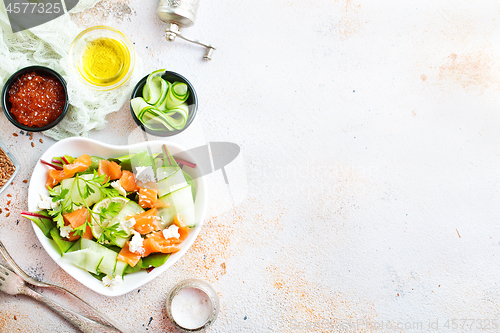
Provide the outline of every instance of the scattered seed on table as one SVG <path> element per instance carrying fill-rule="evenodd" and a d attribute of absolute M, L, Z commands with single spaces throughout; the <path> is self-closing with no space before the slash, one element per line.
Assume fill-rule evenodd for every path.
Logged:
<path fill-rule="evenodd" d="M 5 207 L 4 209 L 7 211 L 9 211 L 9 208 Z"/>
<path fill-rule="evenodd" d="M 12 197 L 12 195 L 11 194 L 7 194 L 7 197 Z"/>
<path fill-rule="evenodd" d="M 13 136 L 17 137 L 19 135 L 17 133 L 13 133 Z"/>
<path fill-rule="evenodd" d="M 7 203 L 7 205 L 10 205 L 11 201 L 9 200 Z"/>
<path fill-rule="evenodd" d="M 34 147 L 35 147 L 34 143 L 32 142 L 31 141 L 31 146 Z"/>
<path fill-rule="evenodd" d="M 0 215 L 2 213 L 2 209 L 0 207 Z"/>
<path fill-rule="evenodd" d="M 9 217 L 10 216 L 10 212 L 9 211 L 6 215 L 6 217 Z"/>
<path fill-rule="evenodd" d="M 40 143 L 43 143 L 43 141 L 41 137 L 39 140 Z"/>
<path fill-rule="evenodd" d="M 25 178 L 25 180 L 23 180 L 23 183 L 27 183 L 28 182 Z"/>

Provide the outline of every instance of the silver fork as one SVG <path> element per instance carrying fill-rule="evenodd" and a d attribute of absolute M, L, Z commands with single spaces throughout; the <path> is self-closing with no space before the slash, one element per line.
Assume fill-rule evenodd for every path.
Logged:
<path fill-rule="evenodd" d="M 49 287 L 54 288 L 69 294 L 84 304 L 87 308 L 92 310 L 95 314 L 99 316 L 103 322 L 107 325 L 117 328 L 117 331 L 126 332 L 126 330 L 120 327 L 116 324 L 111 321 L 108 317 L 96 309 L 78 296 L 63 287 L 56 285 L 40 281 L 34 279 L 22 270 L 19 265 L 15 262 L 6 249 L 2 242 L 0 240 L 0 253 L 15 272 L 26 282 L 32 285 L 40 287 Z"/>
<path fill-rule="evenodd" d="M 26 285 L 24 280 L 19 276 L 6 267 L 0 264 L 0 290 L 8 294 L 13 295 L 21 294 L 29 296 L 45 304 L 80 329 L 83 333 L 112 332 L 120 332 L 117 330 L 109 326 L 97 322 L 68 309 L 63 306 L 36 292 L 27 286 Z"/>

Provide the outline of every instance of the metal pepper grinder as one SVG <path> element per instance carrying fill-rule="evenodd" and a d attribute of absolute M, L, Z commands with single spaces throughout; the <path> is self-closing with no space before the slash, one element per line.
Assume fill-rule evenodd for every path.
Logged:
<path fill-rule="evenodd" d="M 189 27 L 193 25 L 196 19 L 196 15 L 199 4 L 199 0 L 160 0 L 157 12 L 158 17 L 163 21 L 168 24 L 166 31 L 166 39 L 171 42 L 175 40 L 177 36 L 189 42 L 200 45 L 206 48 L 206 52 L 203 58 L 206 60 L 210 60 L 215 49 L 212 45 L 207 45 L 198 41 L 187 38 L 180 33 L 180 29 Z"/>

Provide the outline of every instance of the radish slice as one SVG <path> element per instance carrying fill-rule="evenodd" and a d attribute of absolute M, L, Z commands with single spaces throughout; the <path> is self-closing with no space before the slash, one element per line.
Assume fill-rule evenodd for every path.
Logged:
<path fill-rule="evenodd" d="M 51 167 L 57 170 L 63 170 L 63 167 L 50 163 L 41 159 L 40 160 L 41 163 Z"/>
<path fill-rule="evenodd" d="M 21 216 L 30 216 L 40 218 L 46 219 L 53 220 L 52 218 L 47 216 L 36 213 L 29 212 L 23 211 L 21 212 Z"/>

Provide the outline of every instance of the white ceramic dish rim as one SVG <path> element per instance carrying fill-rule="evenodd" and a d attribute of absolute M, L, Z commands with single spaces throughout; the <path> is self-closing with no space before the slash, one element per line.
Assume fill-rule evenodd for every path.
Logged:
<path fill-rule="evenodd" d="M 136 289 L 151 281 L 163 273 L 183 256 L 192 245 L 201 230 L 206 210 L 206 185 L 203 177 L 197 177 L 193 177 L 196 189 L 195 213 L 196 219 L 196 225 L 182 244 L 180 251 L 171 255 L 165 264 L 153 270 L 149 273 L 142 271 L 126 275 L 123 283 L 114 290 L 104 286 L 101 282 L 82 269 L 63 259 L 56 250 L 54 242 L 46 237 L 36 224 L 32 223 L 35 232 L 41 244 L 52 259 L 64 270 L 79 282 L 95 292 L 107 296 L 120 296 Z M 69 138 L 57 142 L 44 153 L 40 158 L 48 161 L 54 157 L 66 154 L 73 156 L 78 156 L 86 154 L 110 158 L 122 156 L 149 148 L 153 153 L 161 152 L 161 145 L 166 144 L 172 154 L 196 164 L 196 158 L 180 146 L 174 143 L 163 140 L 159 141 L 150 141 L 129 145 L 119 146 L 111 145 L 87 138 Z M 39 193 L 48 193 L 45 187 L 48 167 L 38 161 L 34 168 L 29 186 L 28 197 L 28 208 L 30 212 L 39 210 L 37 206 L 39 201 Z M 185 171 L 192 176 L 196 176 L 200 172 L 199 168 L 191 168 L 185 167 Z"/>

